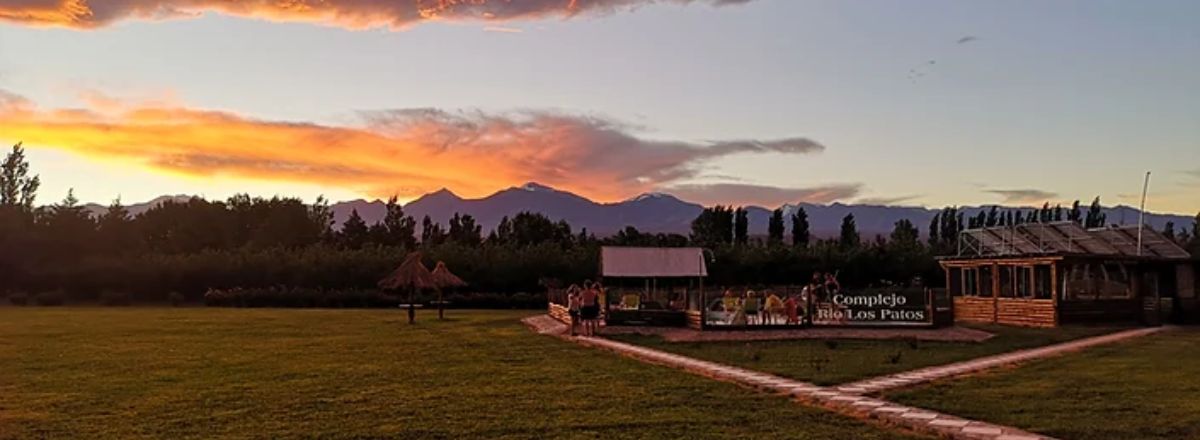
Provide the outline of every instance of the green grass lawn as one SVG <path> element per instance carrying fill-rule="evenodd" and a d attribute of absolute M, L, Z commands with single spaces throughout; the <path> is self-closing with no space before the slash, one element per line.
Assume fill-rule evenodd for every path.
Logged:
<path fill-rule="evenodd" d="M 1055 329 L 1035 329 L 1000 326 L 976 326 L 997 335 L 983 343 L 915 342 L 896 340 L 869 341 L 863 340 L 802 340 L 735 342 L 667 342 L 656 336 L 632 335 L 618 335 L 611 338 L 680 354 L 771 373 L 821 385 L 839 384 L 924 367 L 944 364 L 1026 348 L 1036 347 L 1078 338 L 1106 333 L 1117 329 L 1109 327 L 1078 327 L 1068 326 Z"/>
<path fill-rule="evenodd" d="M 1112 440 L 1135 439 L 1200 439 L 1200 329 L 1192 328 L 1090 349 L 1083 352 L 1035 362 L 1024 366 L 893 393 L 886 397 L 905 403 L 1013 426 L 1063 439 L 1097 439 Z"/>
<path fill-rule="evenodd" d="M 0 308 L 0 438 L 130 438 L 293 437 L 506 438 L 900 438 L 896 434 L 850 419 L 749 390 L 530 333 L 517 320 L 530 312 L 448 312 L 452 320 L 438 322 L 426 311 L 415 326 L 407 326 L 402 312 L 390 310 L 285 310 L 186 308 Z"/>

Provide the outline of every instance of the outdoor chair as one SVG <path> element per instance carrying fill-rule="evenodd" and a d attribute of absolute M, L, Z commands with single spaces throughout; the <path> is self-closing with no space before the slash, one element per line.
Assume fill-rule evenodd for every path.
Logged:
<path fill-rule="evenodd" d="M 621 308 L 625 310 L 638 310 L 640 307 L 640 295 L 634 294 L 627 294 L 623 296 L 621 304 Z"/>

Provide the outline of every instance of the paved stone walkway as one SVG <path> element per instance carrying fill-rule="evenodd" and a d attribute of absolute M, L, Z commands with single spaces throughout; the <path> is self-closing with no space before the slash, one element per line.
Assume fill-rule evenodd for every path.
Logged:
<path fill-rule="evenodd" d="M 1036 359 L 1056 356 L 1096 346 L 1143 336 L 1162 331 L 1172 327 L 1148 327 L 1128 330 L 1051 345 L 989 356 L 951 364 L 924 368 L 841 385 L 836 388 L 841 392 L 856 394 L 871 394 L 890 389 L 905 387 L 951 377 L 977 372 L 1002 366 L 1025 362 Z"/>
<path fill-rule="evenodd" d="M 565 335 L 566 326 L 547 316 L 536 316 L 524 319 L 525 324 L 538 333 L 553 335 L 585 345 L 609 350 L 641 360 L 681 369 L 708 377 L 740 384 L 764 391 L 789 396 L 799 401 L 825 408 L 838 413 L 862 419 L 872 420 L 914 431 L 945 438 L 979 440 L 1035 440 L 1048 438 L 1014 428 L 961 418 L 924 409 L 897 404 L 883 400 L 754 371 L 692 358 L 601 338 L 587 337 L 572 337 Z"/>

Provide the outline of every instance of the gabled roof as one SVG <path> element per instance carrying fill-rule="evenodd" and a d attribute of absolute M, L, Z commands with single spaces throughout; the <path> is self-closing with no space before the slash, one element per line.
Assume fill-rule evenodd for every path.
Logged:
<path fill-rule="evenodd" d="M 693 247 L 681 248 L 619 247 L 604 246 L 601 250 L 601 275 L 605 277 L 698 277 L 707 276 L 707 270 L 702 249 Z"/>
<path fill-rule="evenodd" d="M 1062 255 L 1111 256 L 1162 259 L 1188 259 L 1191 255 L 1181 247 L 1148 226 L 1142 229 L 1142 244 L 1140 253 L 1137 245 L 1138 229 L 1136 225 L 1113 226 L 1091 229 L 1085 229 L 1077 223 L 1069 222 L 1030 223 L 1013 226 L 991 227 L 967 230 L 960 233 L 958 247 L 958 257 Z"/>

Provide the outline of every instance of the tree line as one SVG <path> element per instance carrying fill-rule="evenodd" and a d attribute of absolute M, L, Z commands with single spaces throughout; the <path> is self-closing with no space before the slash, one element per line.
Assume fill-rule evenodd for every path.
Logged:
<path fill-rule="evenodd" d="M 631 226 L 603 238 L 538 213 L 523 212 L 504 219 L 492 230 L 486 232 L 471 215 L 456 214 L 444 225 L 425 217 L 419 221 L 406 213 L 395 197 L 387 201 L 383 219 L 368 225 L 356 211 L 337 229 L 328 200 L 307 204 L 297 198 L 236 195 L 225 200 L 168 200 L 134 216 L 118 199 L 99 216 L 90 215 L 70 191 L 62 201 L 45 206 L 35 205 L 40 184 L 18 143 L 0 165 L 0 271 L 0 294 L 55 292 L 70 301 L 94 301 L 116 292 L 138 302 L 197 301 L 210 289 L 267 289 L 272 292 L 368 291 L 410 251 L 421 250 L 430 264 L 441 260 L 472 285 L 469 290 L 510 296 L 520 292 L 537 295 L 555 280 L 574 282 L 597 277 L 599 246 L 700 246 L 711 250 L 709 286 L 798 284 L 814 271 L 837 271 L 844 285 L 859 286 L 908 282 L 918 276 L 935 285 L 942 279 L 933 255 L 951 252 L 957 232 L 964 228 L 1067 219 L 1103 224 L 1098 198 L 1085 213 L 1076 205 L 1069 210 L 1048 207 L 1028 212 L 991 210 L 967 219 L 955 208 L 947 208 L 934 217 L 925 243 L 918 228 L 907 220 L 897 221 L 890 235 L 863 239 L 852 214 L 845 217 L 836 238 L 812 238 L 807 214 L 801 206 L 786 214 L 781 208 L 771 213 L 766 239 L 749 236 L 748 212 L 744 207 L 717 206 L 704 209 L 692 223 L 690 234 L 646 233 Z M 1171 237 L 1199 248 L 1197 227 L 1175 234 L 1173 224 Z"/>

